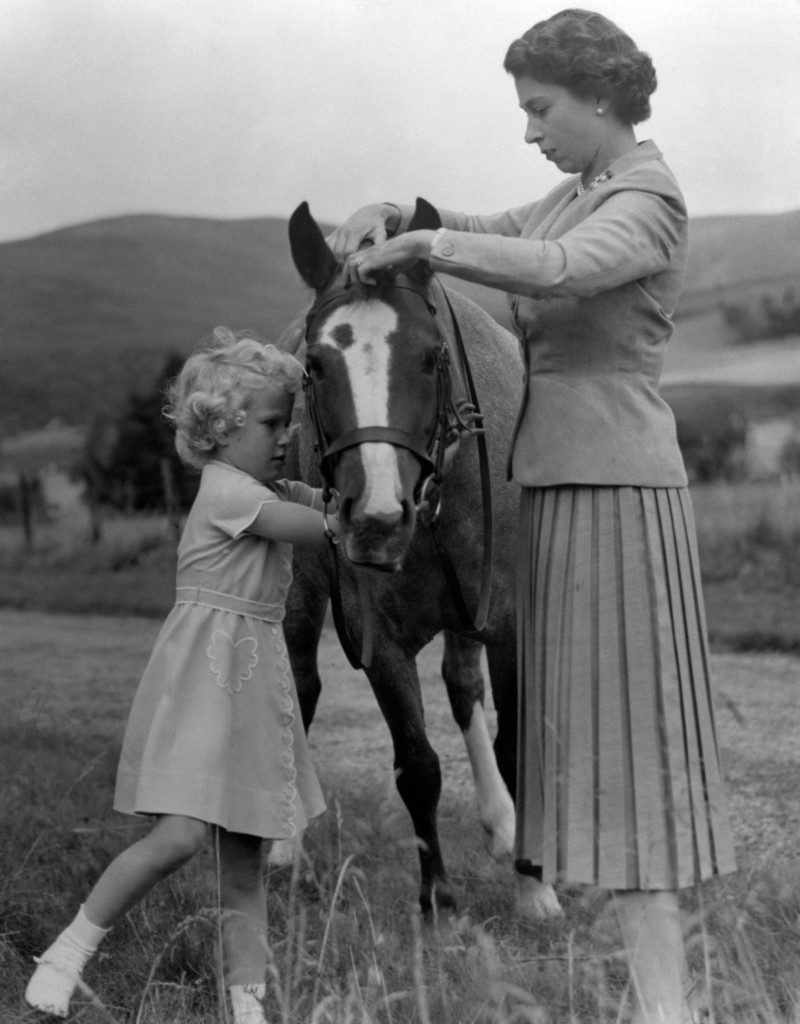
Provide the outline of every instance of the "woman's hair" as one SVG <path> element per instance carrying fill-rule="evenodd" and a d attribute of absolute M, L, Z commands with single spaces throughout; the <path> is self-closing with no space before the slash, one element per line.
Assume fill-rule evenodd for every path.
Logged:
<path fill-rule="evenodd" d="M 253 395 L 268 385 L 295 394 L 302 386 L 303 366 L 291 355 L 270 344 L 264 344 L 245 332 L 236 333 L 225 327 L 216 327 L 210 341 L 187 359 L 178 375 L 168 386 L 164 414 L 176 428 L 175 446 L 179 456 L 186 464 L 200 468 L 214 455 L 219 439 L 232 429 L 243 424 Z"/>
<path fill-rule="evenodd" d="M 651 116 L 649 97 L 655 90 L 657 83 L 655 70 L 649 55 L 638 49 L 632 39 L 608 19 L 597 13 L 580 9 L 566 9 L 535 25 L 509 46 L 503 67 L 516 78 L 527 76 L 539 81 L 563 86 L 579 97 L 602 96 L 609 98 L 615 115 L 624 122 L 635 125 Z"/>

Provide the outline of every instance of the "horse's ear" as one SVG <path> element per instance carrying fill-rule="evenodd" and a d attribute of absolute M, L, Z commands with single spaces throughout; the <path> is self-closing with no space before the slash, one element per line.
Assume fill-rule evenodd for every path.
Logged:
<path fill-rule="evenodd" d="M 304 201 L 295 209 L 289 220 L 289 237 L 292 256 L 296 267 L 304 281 L 318 292 L 325 288 L 338 270 L 338 264 L 317 223 L 310 213 L 308 202 Z"/>
<path fill-rule="evenodd" d="M 408 226 L 407 231 L 421 230 L 426 229 L 431 230 L 435 230 L 442 226 L 441 218 L 436 208 L 431 204 L 421 197 L 417 197 L 415 209 L 414 213 Z"/>
<path fill-rule="evenodd" d="M 435 230 L 441 227 L 441 219 L 437 209 L 423 198 L 417 197 L 414 213 L 406 230 L 410 232 L 416 230 Z M 410 278 L 423 285 L 432 277 L 432 271 L 429 264 L 426 260 L 420 260 L 405 272 Z"/>

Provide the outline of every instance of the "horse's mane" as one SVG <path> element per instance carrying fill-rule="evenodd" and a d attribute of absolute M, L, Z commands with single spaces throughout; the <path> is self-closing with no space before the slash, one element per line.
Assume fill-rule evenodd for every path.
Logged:
<path fill-rule="evenodd" d="M 311 304 L 309 302 L 287 326 L 277 339 L 276 345 L 281 351 L 289 353 L 302 362 L 305 357 L 306 340 L 305 335 L 305 323 L 307 314 Z"/>

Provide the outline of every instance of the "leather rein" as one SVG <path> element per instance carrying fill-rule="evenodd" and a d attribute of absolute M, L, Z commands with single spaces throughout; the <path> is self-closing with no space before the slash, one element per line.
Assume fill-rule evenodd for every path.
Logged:
<path fill-rule="evenodd" d="M 307 369 L 303 384 L 307 409 L 314 435 L 314 446 L 324 484 L 323 491 L 325 534 L 329 542 L 335 569 L 335 578 L 331 593 L 333 617 L 341 645 L 353 669 L 369 668 L 373 647 L 373 620 L 367 585 L 362 575 L 355 573 L 362 613 L 362 647 L 359 655 L 350 635 L 343 610 L 337 542 L 327 524 L 328 507 L 333 498 L 335 463 L 342 452 L 366 442 L 382 442 L 411 451 L 421 463 L 422 471 L 414 495 L 418 513 L 432 487 L 438 489 L 436 507 L 423 523 L 431 532 L 451 598 L 460 622 L 466 633 L 476 639 L 486 623 L 490 598 L 493 554 L 493 510 L 488 452 L 484 432 L 477 432 L 483 515 L 483 548 L 479 597 L 475 613 L 468 610 L 456 569 L 447 551 L 439 526 L 446 441 L 453 424 L 466 428 L 453 401 L 450 355 L 444 335 L 439 331 L 441 342 L 436 358 L 436 426 L 427 444 L 411 433 L 392 427 L 372 426 L 355 428 L 328 442 L 322 426 L 313 379 Z M 480 422 L 481 414 L 470 365 L 457 318 L 444 288 L 438 284 L 452 323 L 455 349 L 469 402 L 473 407 L 476 421 Z M 312 324 L 322 311 L 340 300 L 346 288 L 313 305 L 306 318 L 306 342 Z M 410 285 L 394 284 L 387 290 L 408 290 L 420 296 L 434 320 L 438 311 L 426 293 Z"/>

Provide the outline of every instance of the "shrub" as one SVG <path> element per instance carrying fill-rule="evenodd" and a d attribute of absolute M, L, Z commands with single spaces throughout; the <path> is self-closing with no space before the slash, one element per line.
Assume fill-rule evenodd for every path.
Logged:
<path fill-rule="evenodd" d="M 788 285 L 780 296 L 769 293 L 762 294 L 760 298 L 749 303 L 734 302 L 721 304 L 721 313 L 725 323 L 739 342 L 746 343 L 767 338 L 782 338 L 800 333 L 800 300 L 793 285 Z"/>
<path fill-rule="evenodd" d="M 676 419 L 677 437 L 690 480 L 694 482 L 707 482 L 717 480 L 734 481 L 744 476 L 744 454 L 747 431 L 747 422 L 731 399 L 721 394 L 705 394 L 702 402 L 681 402 L 674 398 L 671 402 Z"/>
<path fill-rule="evenodd" d="M 800 435 L 795 434 L 788 438 L 783 447 L 779 459 L 779 466 L 781 474 L 792 477 L 800 477 Z"/>
<path fill-rule="evenodd" d="M 170 474 L 178 505 L 185 509 L 191 505 L 197 490 L 199 476 L 182 465 L 174 449 L 172 429 L 162 415 L 165 386 L 177 373 L 183 361 L 181 356 L 172 353 L 167 359 L 152 391 L 145 395 L 129 394 L 126 404 L 117 420 L 97 419 L 89 432 L 86 443 L 84 473 L 96 499 L 127 511 L 163 509 L 168 505 L 163 475 L 165 471 Z"/>

